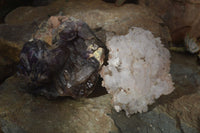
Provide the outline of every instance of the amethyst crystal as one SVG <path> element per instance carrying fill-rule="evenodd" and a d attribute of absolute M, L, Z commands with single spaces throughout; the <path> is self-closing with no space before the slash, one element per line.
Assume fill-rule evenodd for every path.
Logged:
<path fill-rule="evenodd" d="M 36 94 L 44 95 L 48 97 L 66 96 L 70 96 L 74 98 L 84 97 L 89 95 L 93 91 L 96 84 L 99 78 L 99 74 L 98 73 L 104 61 L 105 54 L 107 50 L 104 44 L 96 37 L 87 24 L 74 18 L 70 18 L 61 23 L 58 27 L 52 30 L 53 32 L 52 45 L 48 44 L 44 41 L 36 39 L 25 44 L 21 52 L 20 58 L 19 69 L 19 74 L 23 77 L 28 80 L 28 87 L 25 88 L 30 92 Z"/>

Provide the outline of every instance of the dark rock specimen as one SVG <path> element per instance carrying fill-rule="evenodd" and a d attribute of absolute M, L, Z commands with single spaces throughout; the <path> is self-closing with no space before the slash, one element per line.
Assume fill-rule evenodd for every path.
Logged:
<path fill-rule="evenodd" d="M 55 28 L 51 29 L 52 33 L 52 40 L 51 45 L 46 42 L 43 39 L 39 40 L 38 38 L 33 40 L 26 43 L 21 51 L 19 67 L 19 75 L 28 81 L 28 85 L 25 89 L 32 93 L 37 94 L 44 95 L 48 97 L 67 96 L 72 96 L 73 98 L 77 98 L 87 96 L 92 92 L 99 78 L 98 70 L 99 71 L 104 61 L 106 48 L 104 44 L 98 39 L 96 37 L 87 24 L 82 21 L 77 20 L 73 18 L 66 19 L 61 20 L 58 19 L 60 25 Z"/>

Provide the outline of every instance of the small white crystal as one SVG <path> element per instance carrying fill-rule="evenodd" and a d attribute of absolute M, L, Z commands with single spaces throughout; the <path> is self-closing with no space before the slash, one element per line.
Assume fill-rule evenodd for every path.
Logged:
<path fill-rule="evenodd" d="M 166 95 L 170 93 L 174 90 L 173 83 L 171 77 L 169 73 L 170 69 L 170 54 L 168 50 L 161 44 L 160 38 L 155 38 L 151 32 L 140 28 L 134 27 L 130 29 L 128 34 L 123 36 L 119 36 L 107 37 L 111 39 L 107 41 L 107 46 L 109 50 L 109 56 L 108 65 L 103 67 L 100 73 L 103 79 L 103 86 L 106 87 L 107 91 L 113 95 L 113 101 L 116 111 L 125 110 L 127 115 L 127 116 L 134 113 L 147 111 L 148 109 L 147 105 L 152 104 L 155 99 L 159 98 L 162 94 Z"/>

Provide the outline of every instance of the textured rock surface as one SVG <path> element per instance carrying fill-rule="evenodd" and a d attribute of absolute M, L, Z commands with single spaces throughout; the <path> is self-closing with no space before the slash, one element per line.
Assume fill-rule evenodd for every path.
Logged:
<path fill-rule="evenodd" d="M 54 132 L 64 133 L 68 132 L 73 133 L 102 133 L 102 132 L 106 133 L 110 132 L 117 133 L 118 131 L 114 124 L 114 121 L 110 118 L 109 114 L 111 114 L 111 98 L 108 94 L 101 97 L 76 100 L 76 101 L 68 98 L 49 101 L 41 97 L 34 97 L 26 93 L 19 91 L 20 87 L 24 85 L 24 83 L 14 77 L 11 77 L 5 81 L 0 88 L 0 107 L 1 105 L 0 112 L 0 120 L 5 122 L 0 124 L 4 132 L 6 129 L 13 131 L 22 129 L 24 131 L 28 133 L 36 133 L 34 132 L 43 133 L 56 133 Z M 5 123 L 8 123 L 6 127 L 1 125 Z M 8 133 L 7 131 L 3 133 Z"/>
<path fill-rule="evenodd" d="M 126 34 L 129 28 L 133 26 L 141 27 L 145 29 L 149 30 L 157 37 L 161 37 L 163 42 L 167 47 L 171 39 L 168 28 L 164 25 L 162 20 L 158 17 L 153 14 L 150 10 L 139 5 L 131 4 L 126 4 L 120 7 L 116 7 L 113 3 L 107 3 L 100 0 L 95 0 L 91 1 L 85 0 L 70 0 L 66 2 L 66 0 L 56 0 L 47 6 L 37 7 L 20 7 L 14 10 L 8 14 L 5 20 L 6 24 L 10 25 L 0 25 L 0 34 L 3 39 L 7 41 L 14 40 L 16 44 L 26 41 L 30 39 L 30 33 L 33 33 L 32 29 L 37 28 L 37 25 L 42 21 L 46 19 L 51 15 L 58 14 L 61 10 L 63 15 L 73 16 L 86 22 L 92 28 L 103 28 L 103 29 L 111 32 L 115 32 L 118 34 Z M 2 80 L 4 79 L 13 73 L 12 67 L 7 67 L 10 72 L 5 74 L 2 73 L 1 75 L 7 75 L 3 76 Z M 8 31 L 10 32 L 3 32 Z"/>
<path fill-rule="evenodd" d="M 123 112 L 118 113 L 114 112 L 112 113 L 112 117 L 120 131 L 126 133 L 130 133 L 134 132 L 145 133 L 149 132 L 152 133 L 199 133 L 200 129 L 199 123 L 200 123 L 199 119 L 200 113 L 199 109 L 200 105 L 200 99 L 199 101 L 200 93 L 200 67 L 196 63 L 194 56 L 190 56 L 181 54 L 172 53 L 172 58 L 171 73 L 176 87 L 175 91 L 171 94 L 167 96 L 161 96 L 154 105 L 149 107 L 151 111 L 145 113 L 133 115 L 128 119 Z"/>
<path fill-rule="evenodd" d="M 185 122 L 196 128 L 200 130 L 200 120 L 199 122 L 200 114 L 200 67 L 198 64 L 197 66 L 196 58 L 193 56 L 172 53 L 172 62 L 171 71 L 173 79 L 175 83 L 175 90 L 169 97 L 165 99 L 163 96 L 160 101 L 160 102 L 164 102 L 163 106 L 160 106 L 161 110 L 168 113 L 169 114 L 174 118 L 183 122 Z"/>
<path fill-rule="evenodd" d="M 35 22 L 39 22 L 43 21 L 43 20 L 48 18 L 48 17 L 56 14 L 59 13 L 60 9 L 59 5 L 57 8 L 57 3 L 52 6 L 51 7 L 51 3 L 50 6 L 33 7 L 19 7 L 8 14 L 5 19 L 5 23 L 8 24 L 14 25 L 25 24 Z"/>
<path fill-rule="evenodd" d="M 199 111 L 200 103 L 199 99 L 200 95 L 200 80 L 200 75 L 199 73 L 200 69 L 196 64 L 194 56 L 183 55 L 172 53 L 172 67 L 171 71 L 175 84 L 176 89 L 173 93 L 167 96 L 163 96 L 157 100 L 157 101 L 154 105 L 150 106 L 150 111 L 146 113 L 136 114 L 128 118 L 126 116 L 124 112 L 117 113 L 112 109 L 111 102 L 111 97 L 108 95 L 101 96 L 96 98 L 81 99 L 76 101 L 68 98 L 49 101 L 41 97 L 35 97 L 27 93 L 21 92 L 19 89 L 25 85 L 21 80 L 14 77 L 10 78 L 3 83 L 0 88 L 0 129 L 5 133 L 28 132 L 26 133 L 36 132 L 40 133 L 69 132 L 77 133 L 81 132 L 96 133 L 103 133 L 101 132 L 109 133 L 109 131 L 113 133 L 131 133 L 135 132 L 144 133 L 150 132 L 157 133 L 197 133 L 200 131 L 199 126 Z"/>
<path fill-rule="evenodd" d="M 24 130 L 17 125 L 13 123 L 0 118 L 0 133 L 26 133 Z"/>
<path fill-rule="evenodd" d="M 82 131 L 84 133 L 87 131 L 92 133 L 97 132 L 108 132 L 112 130 L 114 133 L 117 132 L 116 126 L 119 128 L 119 132 L 131 133 L 134 131 L 142 133 L 152 132 L 159 133 L 169 133 L 170 131 L 176 133 L 198 133 L 200 129 L 198 117 L 200 116 L 199 111 L 199 86 L 200 80 L 199 73 L 200 69 L 196 64 L 194 56 L 172 54 L 172 76 L 175 82 L 176 89 L 171 95 L 162 97 L 149 109 L 157 107 L 148 113 L 133 116 L 128 119 L 123 112 L 119 113 L 114 113 L 110 111 L 111 106 L 110 103 L 111 97 L 107 96 L 92 99 L 88 99 L 76 101 L 69 99 L 59 99 L 55 101 L 47 101 L 46 99 L 39 97 L 34 97 L 28 94 L 18 91 L 19 85 L 19 81 L 14 79 L 10 79 L 3 84 L 0 88 L 0 133 L 33 132 L 45 133 L 58 132 L 78 132 Z M 140 26 L 151 31 L 158 36 L 160 35 L 170 41 L 168 29 L 164 26 L 162 21 L 156 17 L 152 16 L 150 10 L 140 6 L 134 5 L 125 5 L 121 7 L 116 7 L 112 4 L 106 4 L 99 0 L 90 1 L 88 0 L 74 0 L 75 4 L 70 0 L 66 3 L 65 0 L 57 0 L 58 4 L 53 3 L 52 7 L 63 11 L 67 15 L 75 15 L 81 17 L 81 13 L 83 13 L 85 19 L 95 28 L 102 27 L 109 30 L 110 29 L 118 33 L 125 33 L 130 26 Z M 48 15 L 42 16 L 44 9 L 37 10 L 37 8 L 29 7 L 30 11 L 17 13 L 12 15 L 13 20 L 8 20 L 13 24 L 22 24 L 23 26 L 18 29 L 23 29 L 24 23 L 33 22 L 35 16 L 35 20 L 40 20 L 40 18 L 47 18 Z M 7 33 L 15 35 L 9 36 L 4 40 L 9 40 L 10 37 L 16 36 L 16 41 L 22 40 L 17 38 L 23 38 L 29 32 L 25 32 L 26 34 L 14 34 L 20 32 L 4 32 L 13 30 L 5 29 L 0 31 L 1 35 Z M 162 3 L 163 5 L 159 5 L 160 13 L 164 12 L 172 6 L 168 5 L 172 1 L 156 1 L 157 4 Z M 8 26 L 2 25 L 3 29 Z M 108 117 L 112 114 L 113 121 L 110 117 Z M 50 15 L 58 12 L 57 10 Z M 117 30 L 121 27 L 121 31 Z M 170 115 L 165 115 L 165 112 Z M 17 9 L 11 13 L 16 12 Z M 193 104 L 196 106 L 191 107 Z M 115 126 L 113 120 L 115 121 Z"/>
<path fill-rule="evenodd" d="M 24 42 L 28 41 L 31 37 L 36 28 L 37 27 L 33 24 L 25 25 L 11 25 L 3 24 L 1 25 L 0 26 L 0 82 L 4 80 L 6 78 L 14 73 L 16 69 L 16 64 L 19 60 L 19 54 L 23 46 Z"/>
<path fill-rule="evenodd" d="M 143 4 L 150 8 L 154 10 L 154 12 L 160 16 L 166 23 L 169 27 L 172 37 L 173 42 L 178 43 L 179 43 L 184 40 L 185 35 L 188 33 L 192 36 L 197 38 L 200 37 L 200 31 L 199 33 L 200 27 L 200 14 L 199 16 L 200 8 L 200 4 L 199 0 L 159 0 L 161 1 L 153 0 L 141 0 L 141 4 Z"/>
<path fill-rule="evenodd" d="M 34 32 L 37 28 L 37 23 L 31 23 L 29 24 L 17 24 L 19 25 L 15 24 L 16 25 L 2 24 L 0 26 L 0 38 L 1 38 L 7 41 L 14 42 L 19 45 L 23 45 L 24 43 L 25 42 L 29 40 Z"/>
<path fill-rule="evenodd" d="M 187 125 L 186 123 L 180 122 L 180 127 L 177 120 L 171 117 L 167 114 L 163 112 L 158 109 L 155 109 L 151 111 L 146 113 L 131 116 L 130 118 L 126 118 L 126 116 L 122 113 L 118 113 L 117 115 L 115 111 L 112 115 L 112 117 L 118 127 L 122 133 L 198 133 L 198 130 Z"/>
<path fill-rule="evenodd" d="M 107 3 L 101 0 L 95 0 L 91 1 L 87 0 L 70 0 L 66 2 L 65 0 L 58 0 L 47 6 L 43 7 L 39 7 L 40 9 L 32 7 L 22 7 L 15 10 L 9 14 L 6 18 L 6 23 L 10 24 L 17 23 L 26 23 L 35 21 L 45 17 L 43 16 L 53 15 L 49 13 L 50 8 L 54 8 L 52 12 L 59 9 L 59 11 L 63 11 L 63 15 L 72 16 L 76 18 L 80 19 L 87 23 L 92 29 L 101 27 L 106 30 L 115 32 L 118 34 L 126 34 L 129 28 L 133 26 L 140 27 L 145 28 L 143 29 L 149 30 L 157 37 L 161 37 L 162 41 L 166 44 L 171 40 L 168 29 L 164 24 L 163 26 L 163 21 L 152 12 L 146 8 L 141 7 L 143 6 L 132 4 L 126 4 L 120 7 L 116 7 L 113 3 Z"/>

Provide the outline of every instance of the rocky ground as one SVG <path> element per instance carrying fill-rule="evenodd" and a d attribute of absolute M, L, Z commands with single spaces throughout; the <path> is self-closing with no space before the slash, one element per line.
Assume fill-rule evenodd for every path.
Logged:
<path fill-rule="evenodd" d="M 68 98 L 62 98 L 55 100 L 48 100 L 43 97 L 36 97 L 24 92 L 20 88 L 24 87 L 24 82 L 14 76 L 7 79 L 0 87 L 0 126 L 3 133 L 19 133 L 23 132 L 32 133 L 38 132 L 39 133 L 69 132 L 76 133 L 84 132 L 93 133 L 100 133 L 104 132 L 111 133 L 148 133 L 146 132 L 155 133 L 198 133 L 199 129 L 200 104 L 199 99 L 200 101 L 200 75 L 199 71 L 200 69 L 196 64 L 193 56 L 180 54 L 172 53 L 172 67 L 171 72 L 175 83 L 176 89 L 173 93 L 167 96 L 163 96 L 159 99 L 158 99 L 154 105 L 150 106 L 150 112 L 134 115 L 129 118 L 126 117 L 124 112 L 117 113 L 112 107 L 111 102 L 111 96 L 108 94 L 97 97 L 75 100 Z"/>
<path fill-rule="evenodd" d="M 153 10 L 166 24 L 167 25 L 168 25 L 173 42 L 177 44 L 182 43 L 183 40 L 185 35 L 188 34 L 189 34 L 193 37 L 198 38 L 200 37 L 200 31 L 199 33 L 200 27 L 200 14 L 199 16 L 200 8 L 200 1 L 198 0 L 159 0 L 161 1 L 153 0 L 140 0 L 141 2 L 141 4 L 145 5 L 149 8 Z"/>
<path fill-rule="evenodd" d="M 198 133 L 200 130 L 200 67 L 196 62 L 196 56 L 183 53 L 173 53 L 171 58 L 172 62 L 171 68 L 171 72 L 176 89 L 173 93 L 167 96 L 163 96 L 157 100 L 155 104 L 151 105 L 149 112 L 135 115 L 127 118 L 123 112 L 118 113 L 113 110 L 111 100 L 111 96 L 107 94 L 96 97 L 92 97 L 78 100 L 74 100 L 67 97 L 54 100 L 48 100 L 43 97 L 36 97 L 24 92 L 20 89 L 26 84 L 23 81 L 15 76 L 11 76 L 16 72 L 16 65 L 19 60 L 18 55 L 24 43 L 30 39 L 33 33 L 37 30 L 40 23 L 52 15 L 61 14 L 78 18 L 84 20 L 91 28 L 102 31 L 103 30 L 120 34 L 125 34 L 131 26 L 138 26 L 151 31 L 156 36 L 161 38 L 167 48 L 171 41 L 170 31 L 163 20 L 150 9 L 151 5 L 156 5 L 150 3 L 148 8 L 144 4 L 138 5 L 132 4 L 128 4 L 118 7 L 111 3 L 105 3 L 100 0 L 95 0 L 91 1 L 87 0 L 58 0 L 52 2 L 48 6 L 36 7 L 20 7 L 14 10 L 5 17 L 5 24 L 0 24 L 0 81 L 4 81 L 0 86 L 0 133 L 53 133 L 57 132 L 60 133 L 64 132 L 75 133 L 145 133 Z M 99 32 L 98 36 L 105 41 L 105 38 L 101 35 L 105 33 Z M 101 88 L 97 88 L 96 95 L 102 92 Z"/>

